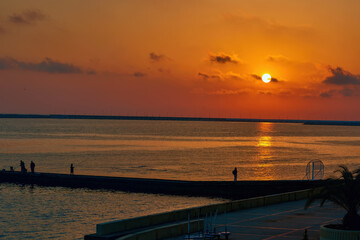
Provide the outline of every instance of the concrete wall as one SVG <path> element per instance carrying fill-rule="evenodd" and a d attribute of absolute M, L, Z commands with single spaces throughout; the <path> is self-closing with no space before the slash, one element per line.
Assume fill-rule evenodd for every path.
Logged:
<path fill-rule="evenodd" d="M 202 231 L 204 226 L 204 221 L 205 220 L 202 219 L 198 220 L 194 220 L 190 222 L 190 225 L 186 222 L 175 224 L 166 225 L 166 226 L 157 227 L 127 235 L 119 238 L 116 239 L 118 240 L 153 240 L 169 238 L 175 236 L 179 236 L 188 234 L 188 226 L 190 231 L 189 232 L 192 233 Z"/>
<path fill-rule="evenodd" d="M 193 208 L 185 209 L 157 214 L 135 218 L 115 221 L 98 224 L 96 228 L 96 235 L 99 236 L 116 233 L 117 232 L 122 232 L 169 223 L 183 221 L 187 221 L 189 214 L 192 219 L 200 218 L 215 212 L 216 210 L 220 214 L 227 212 L 237 211 L 243 209 L 253 208 L 273 204 L 297 200 L 303 199 L 307 198 L 311 190 L 303 190 L 301 191 L 291 192 L 247 199 L 234 201 L 223 203 L 204 206 Z M 182 231 L 184 223 L 179 224 L 167 225 L 170 227 L 162 227 L 161 229 L 155 228 L 152 230 L 156 231 L 156 236 L 168 235 L 167 233 L 173 233 L 170 237 L 173 236 L 185 234 Z M 148 234 L 155 235 L 147 230 L 145 234 L 144 232 L 139 232 L 132 234 L 130 239 L 145 239 L 140 236 Z M 148 239 L 163 239 L 159 237 L 154 238 L 145 238 Z M 139 235 L 139 238 L 134 238 L 134 237 Z M 166 233 L 159 233 L 165 231 Z"/>

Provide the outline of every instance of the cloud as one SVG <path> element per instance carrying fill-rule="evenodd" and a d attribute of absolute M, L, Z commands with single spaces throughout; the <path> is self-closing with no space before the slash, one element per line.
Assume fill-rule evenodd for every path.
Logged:
<path fill-rule="evenodd" d="M 15 59 L 11 58 L 0 58 L 0 70 L 13 69 L 15 69 L 17 66 L 17 61 Z"/>
<path fill-rule="evenodd" d="M 260 95 L 263 95 L 270 96 L 274 94 L 269 91 L 258 91 L 257 93 Z"/>
<path fill-rule="evenodd" d="M 27 62 L 16 60 L 17 59 L 6 57 L 8 58 L 0 58 L 0 70 L 9 70 L 16 69 L 32 71 L 52 73 L 62 73 L 66 74 L 77 73 L 83 73 L 83 70 L 81 68 L 74 65 L 70 63 L 64 63 L 55 61 L 47 57 L 44 61 L 36 63 L 31 62 Z M 95 74 L 95 70 L 92 70 L 87 73 L 91 74 Z"/>
<path fill-rule="evenodd" d="M 360 92 L 359 89 L 353 88 L 346 88 L 348 87 L 338 90 L 333 89 L 331 90 L 325 91 L 320 94 L 321 97 L 328 98 L 332 97 L 336 95 L 340 95 L 345 97 L 360 96 Z"/>
<path fill-rule="evenodd" d="M 254 74 L 251 74 L 251 76 L 257 80 L 262 80 L 262 77 L 258 75 Z"/>
<path fill-rule="evenodd" d="M 211 75 L 204 73 L 199 72 L 198 75 L 199 76 L 205 80 L 213 79 L 222 80 L 222 77 L 219 75 L 213 74 Z"/>
<path fill-rule="evenodd" d="M 166 74 L 170 74 L 171 72 L 171 70 L 167 68 L 159 68 L 156 70 L 160 73 Z"/>
<path fill-rule="evenodd" d="M 320 96 L 324 98 L 329 98 L 333 96 L 335 92 L 335 90 L 330 90 L 320 93 Z"/>
<path fill-rule="evenodd" d="M 8 20 L 13 23 L 16 24 L 20 24 L 27 25 L 32 24 L 39 21 L 42 21 L 47 18 L 46 17 L 40 10 L 27 10 L 19 14 L 18 13 L 14 13 L 14 14 L 8 17 Z"/>
<path fill-rule="evenodd" d="M 163 61 L 167 59 L 168 59 L 165 55 L 161 54 L 157 54 L 153 52 L 152 51 L 149 55 L 150 60 L 155 61 L 153 62 L 158 62 Z"/>
<path fill-rule="evenodd" d="M 220 71 L 215 71 L 215 73 L 211 73 L 211 74 L 208 73 L 198 72 L 198 76 L 199 76 L 204 80 L 208 80 L 206 81 L 213 80 L 223 81 L 228 80 L 236 80 L 236 81 L 244 79 L 238 74 L 236 73 L 229 71 L 231 72 L 224 73 Z"/>
<path fill-rule="evenodd" d="M 209 78 L 210 76 L 207 74 L 199 72 L 198 75 L 205 79 Z"/>
<path fill-rule="evenodd" d="M 230 63 L 235 63 L 235 64 L 239 62 L 239 61 L 236 56 L 232 56 L 224 54 L 225 53 L 222 53 L 218 54 L 210 54 L 209 59 L 212 62 L 221 64 Z"/>
<path fill-rule="evenodd" d="M 133 75 L 135 77 L 142 77 L 146 76 L 146 74 L 141 72 L 134 72 Z"/>
<path fill-rule="evenodd" d="M 347 88 L 345 88 L 341 90 L 340 89 L 339 93 L 346 97 L 350 97 L 356 95 L 356 94 L 355 90 Z"/>
<path fill-rule="evenodd" d="M 271 55 L 267 57 L 266 60 L 266 61 L 280 63 L 287 63 L 292 61 L 288 58 L 282 55 Z"/>
<path fill-rule="evenodd" d="M 245 90 L 241 90 L 237 89 L 238 90 L 228 89 L 219 89 L 221 90 L 211 91 L 213 92 L 208 92 L 209 95 L 241 95 L 248 94 L 249 92 Z"/>
<path fill-rule="evenodd" d="M 96 73 L 96 71 L 92 69 L 89 70 L 85 72 L 90 75 L 95 75 Z"/>
<path fill-rule="evenodd" d="M 288 90 L 281 90 L 278 94 L 281 96 L 288 96 L 286 97 L 290 96 L 293 96 L 294 94 L 294 93 Z"/>
<path fill-rule="evenodd" d="M 231 72 L 227 72 L 225 76 L 228 78 L 239 80 L 242 80 L 242 78 L 239 74 Z"/>
<path fill-rule="evenodd" d="M 200 94 L 205 95 L 203 94 L 210 95 L 224 95 L 222 96 L 228 95 L 226 96 L 233 95 L 243 95 L 248 94 L 252 91 L 248 89 L 231 89 L 223 88 L 216 90 L 209 90 L 201 88 L 197 88 L 192 90 L 192 92 L 196 94 Z"/>
<path fill-rule="evenodd" d="M 340 94 L 345 97 L 360 96 L 360 89 L 356 87 L 355 87 L 351 89 L 352 88 L 346 88 L 348 87 L 344 88 L 340 90 L 339 91 Z"/>
<path fill-rule="evenodd" d="M 327 84 L 342 85 L 359 85 L 360 83 L 360 76 L 354 75 L 349 72 L 345 71 L 341 68 L 339 67 L 335 68 L 329 67 L 329 69 L 332 74 L 332 75 L 326 78 L 326 79 L 322 82 Z"/>

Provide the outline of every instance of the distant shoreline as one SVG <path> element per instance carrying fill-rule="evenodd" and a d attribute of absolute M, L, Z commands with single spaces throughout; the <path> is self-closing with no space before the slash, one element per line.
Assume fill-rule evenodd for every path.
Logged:
<path fill-rule="evenodd" d="M 331 125 L 354 126 L 360 126 L 360 121 L 345 121 L 323 120 L 303 120 L 281 119 L 260 119 L 238 118 L 212 118 L 190 117 L 172 117 L 150 116 L 117 116 L 95 115 L 76 115 L 48 114 L 50 115 L 42 114 L 0 114 L 0 118 L 9 118 L 42 119 L 86 119 L 109 120 L 152 120 L 175 121 L 206 121 L 229 122 L 261 122 L 284 123 L 301 123 L 307 125 Z"/>

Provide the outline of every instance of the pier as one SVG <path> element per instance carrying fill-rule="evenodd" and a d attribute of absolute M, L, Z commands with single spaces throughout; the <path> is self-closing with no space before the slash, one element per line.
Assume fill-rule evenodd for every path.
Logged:
<path fill-rule="evenodd" d="M 210 197 L 221 198 L 234 200 L 267 195 L 293 191 L 303 190 L 322 185 L 323 181 L 291 180 L 267 181 L 240 181 L 236 182 L 230 181 L 188 181 L 174 180 L 154 179 L 138 178 L 116 177 L 81 175 L 73 175 L 53 173 L 25 173 L 6 171 L 0 171 L 0 183 L 32 184 L 42 186 L 54 186 L 76 188 L 80 188 L 116 190 L 128 192 L 136 192 L 175 195 Z"/>

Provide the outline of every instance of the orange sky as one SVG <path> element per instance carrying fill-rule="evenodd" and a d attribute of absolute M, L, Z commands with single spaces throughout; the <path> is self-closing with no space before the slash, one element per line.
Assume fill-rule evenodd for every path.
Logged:
<path fill-rule="evenodd" d="M 83 114 L 172 116 L 311 119 L 360 120 L 359 106 L 360 102 L 360 24 L 358 13 L 360 2 L 356 0 L 343 1 L 321 0 L 316 1 L 262 0 L 245 1 L 239 0 L 197 0 L 193 1 L 175 0 L 109 0 L 47 1 L 12 0 L 0 2 L 0 113 Z M 267 84 L 258 79 L 266 72 L 276 79 Z"/>

